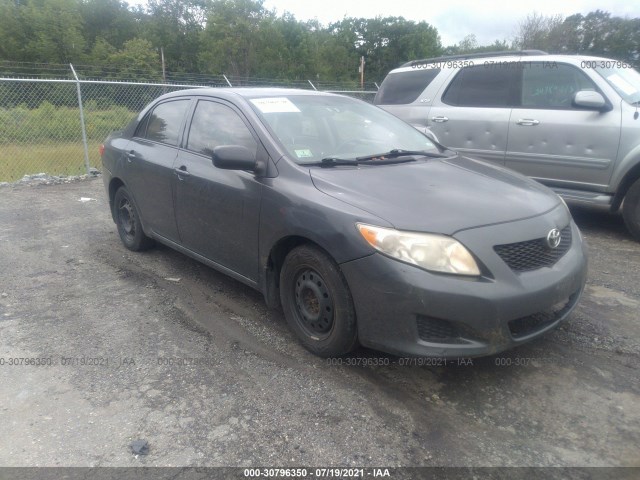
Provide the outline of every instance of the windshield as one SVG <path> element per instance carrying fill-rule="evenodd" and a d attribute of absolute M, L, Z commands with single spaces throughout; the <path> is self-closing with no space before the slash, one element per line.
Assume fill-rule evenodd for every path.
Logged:
<path fill-rule="evenodd" d="M 402 150 L 438 152 L 437 148 L 425 136 L 409 125 L 375 106 L 348 97 L 316 95 L 293 95 L 289 96 L 257 98 L 249 99 L 258 114 L 269 127 L 294 160 L 299 164 L 316 163 L 325 158 L 351 159 L 388 152 L 392 150 Z"/>
<path fill-rule="evenodd" d="M 623 62 L 606 61 L 598 62 L 601 66 L 596 67 L 596 71 L 609 83 L 626 102 L 632 104 L 640 101 L 640 73 L 628 65 L 623 64 L 619 67 L 617 66 Z M 611 68 L 602 68 L 609 63 L 612 64 Z"/>

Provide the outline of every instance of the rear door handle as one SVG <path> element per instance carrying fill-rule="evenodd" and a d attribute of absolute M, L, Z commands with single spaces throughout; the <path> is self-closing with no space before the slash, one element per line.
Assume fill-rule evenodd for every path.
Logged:
<path fill-rule="evenodd" d="M 439 123 L 443 123 L 448 121 L 449 120 L 448 117 L 444 116 L 435 116 L 430 119 L 434 122 Z"/>
<path fill-rule="evenodd" d="M 540 123 L 538 120 L 532 119 L 520 119 L 515 122 L 519 125 L 528 126 L 534 126 L 539 124 Z"/>
<path fill-rule="evenodd" d="M 177 174 L 180 179 L 182 179 L 191 175 L 187 170 L 186 166 L 182 166 L 178 168 L 174 168 L 174 172 Z"/>
<path fill-rule="evenodd" d="M 132 150 L 126 153 L 127 161 L 131 162 L 132 160 L 136 158 L 136 154 L 134 150 Z"/>

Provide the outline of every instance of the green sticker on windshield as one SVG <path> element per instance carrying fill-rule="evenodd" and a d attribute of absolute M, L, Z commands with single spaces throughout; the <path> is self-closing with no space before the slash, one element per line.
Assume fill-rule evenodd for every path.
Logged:
<path fill-rule="evenodd" d="M 313 157 L 313 153 L 308 149 L 301 149 L 299 150 L 295 150 L 295 154 L 296 154 L 298 158 L 304 158 Z"/>

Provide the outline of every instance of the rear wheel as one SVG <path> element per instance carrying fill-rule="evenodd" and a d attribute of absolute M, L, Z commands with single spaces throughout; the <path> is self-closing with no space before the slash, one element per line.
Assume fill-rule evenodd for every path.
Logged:
<path fill-rule="evenodd" d="M 280 276 L 280 285 L 281 301 L 287 322 L 297 335 L 304 346 L 314 354 L 325 357 L 344 355 L 354 349 L 357 344 L 357 331 L 355 311 L 349 288 L 336 263 L 325 253 L 317 248 L 305 245 L 296 248 L 287 255 Z"/>
<path fill-rule="evenodd" d="M 640 180 L 638 178 L 628 191 L 624 199 L 623 212 L 623 218 L 628 229 L 635 238 L 636 240 L 640 241 Z"/>
<path fill-rule="evenodd" d="M 133 251 L 140 251 L 148 249 L 154 245 L 154 241 L 144 234 L 137 207 L 126 187 L 122 186 L 117 191 L 114 198 L 114 216 L 120 238 L 125 247 Z"/>

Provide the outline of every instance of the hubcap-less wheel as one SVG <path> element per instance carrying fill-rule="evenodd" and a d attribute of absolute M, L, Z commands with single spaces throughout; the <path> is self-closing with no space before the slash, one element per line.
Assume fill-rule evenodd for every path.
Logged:
<path fill-rule="evenodd" d="M 135 212 L 129 200 L 123 197 L 118 207 L 119 211 L 119 218 L 121 226 L 127 236 L 133 239 L 135 236 Z"/>
<path fill-rule="evenodd" d="M 329 291 L 322 277 L 315 270 L 309 269 L 304 269 L 297 276 L 294 289 L 297 309 L 298 319 L 300 326 L 310 334 L 315 337 L 322 336 L 326 337 L 333 325 L 333 302 Z"/>
<path fill-rule="evenodd" d="M 133 251 L 139 251 L 147 249 L 153 246 L 153 240 L 145 235 L 141 224 L 139 212 L 129 192 L 122 186 L 116 192 L 113 202 L 113 212 L 119 235 L 126 248 Z"/>
<path fill-rule="evenodd" d="M 355 309 L 348 285 L 337 263 L 324 251 L 314 245 L 300 245 L 289 252 L 285 258 L 280 273 L 280 293 L 282 306 L 287 322 L 305 347 L 315 354 L 325 357 L 343 355 L 353 350 L 358 343 Z"/>

